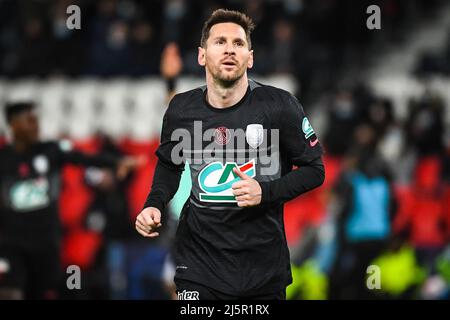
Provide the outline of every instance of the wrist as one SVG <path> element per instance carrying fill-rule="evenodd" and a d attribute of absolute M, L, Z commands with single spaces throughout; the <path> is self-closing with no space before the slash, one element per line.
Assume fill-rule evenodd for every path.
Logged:
<path fill-rule="evenodd" d="M 260 204 L 266 204 L 271 202 L 270 189 L 270 182 L 268 181 L 266 182 L 259 182 L 259 183 L 261 190 L 261 200 Z"/>
<path fill-rule="evenodd" d="M 168 92 L 172 92 L 175 91 L 176 81 L 177 77 L 170 77 L 166 78 L 166 87 Z"/>
<path fill-rule="evenodd" d="M 160 201 L 153 199 L 147 199 L 142 210 L 146 209 L 147 208 L 152 207 L 158 209 L 160 212 L 161 213 L 164 211 L 165 207 L 164 203 L 161 201 Z"/>

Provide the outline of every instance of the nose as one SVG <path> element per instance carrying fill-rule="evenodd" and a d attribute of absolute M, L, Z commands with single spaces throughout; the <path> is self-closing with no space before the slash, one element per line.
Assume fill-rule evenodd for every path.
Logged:
<path fill-rule="evenodd" d="M 235 48 L 233 44 L 231 43 L 227 43 L 227 45 L 225 47 L 225 54 L 232 55 L 236 54 L 235 53 Z"/>

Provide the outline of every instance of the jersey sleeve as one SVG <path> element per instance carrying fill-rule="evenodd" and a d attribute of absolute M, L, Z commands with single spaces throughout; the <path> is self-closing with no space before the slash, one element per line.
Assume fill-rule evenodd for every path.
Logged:
<path fill-rule="evenodd" d="M 61 166 L 70 163 L 70 164 L 86 166 L 102 167 L 111 168 L 115 168 L 119 162 L 119 158 L 111 155 L 89 155 L 79 151 L 73 149 L 71 142 L 67 140 L 63 140 L 52 143 L 53 148 L 57 154 Z"/>
<path fill-rule="evenodd" d="M 323 153 L 323 149 L 314 130 L 299 101 L 292 94 L 287 94 L 284 100 L 283 106 L 280 117 L 280 139 L 281 145 L 288 155 L 291 163 L 294 165 L 299 166 L 309 163 L 315 159 L 319 158 Z"/>
<path fill-rule="evenodd" d="M 289 172 L 280 178 L 270 181 L 260 182 L 262 193 L 261 204 L 283 203 L 290 200 L 323 184 L 325 177 L 325 172 L 323 163 L 321 157 L 323 150 L 313 129 L 306 116 L 302 107 L 296 98 L 291 95 L 286 93 L 281 105 L 282 106 L 278 124 L 280 129 L 280 143 L 285 158 L 287 156 L 290 164 L 300 167 Z"/>
<path fill-rule="evenodd" d="M 182 154 L 176 151 L 177 155 L 172 154 L 179 141 L 177 140 L 172 140 L 172 134 L 177 128 L 181 128 L 181 120 L 176 110 L 179 106 L 179 102 L 176 95 L 170 103 L 163 118 L 163 123 L 161 133 L 160 144 L 156 152 L 158 158 L 158 162 L 155 171 L 151 188 L 146 200 L 144 204 L 144 208 L 151 207 L 156 207 L 163 213 L 169 202 L 175 194 L 179 186 L 179 183 L 184 166 L 184 161 L 182 161 Z"/>

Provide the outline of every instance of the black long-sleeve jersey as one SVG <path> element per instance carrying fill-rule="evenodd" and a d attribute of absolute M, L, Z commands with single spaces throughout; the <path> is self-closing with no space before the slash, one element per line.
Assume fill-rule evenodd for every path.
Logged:
<path fill-rule="evenodd" d="M 291 282 L 290 262 L 283 221 L 283 203 L 322 184 L 324 177 L 324 169 L 321 158 L 323 151 L 316 135 L 298 100 L 286 91 L 250 80 L 246 94 L 236 105 L 223 109 L 213 108 L 206 100 L 206 86 L 176 95 L 172 100 L 164 117 L 160 145 L 156 153 L 159 158 L 151 190 L 144 207 L 157 207 L 163 212 L 167 204 L 176 192 L 185 161 L 189 163 L 192 181 L 192 190 L 181 214 L 175 242 L 174 257 L 176 268 L 175 278 L 193 281 L 226 293 L 238 296 L 248 296 L 279 291 Z M 235 167 L 258 181 L 262 190 L 262 203 L 253 207 L 238 207 L 231 188 L 232 184 L 241 179 L 232 172 Z"/>

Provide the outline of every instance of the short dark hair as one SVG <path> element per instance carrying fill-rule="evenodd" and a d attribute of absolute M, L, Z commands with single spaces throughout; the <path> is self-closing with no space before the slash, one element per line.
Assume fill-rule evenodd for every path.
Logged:
<path fill-rule="evenodd" d="M 251 40 L 250 36 L 255 27 L 255 25 L 251 18 L 244 14 L 238 11 L 222 9 L 215 10 L 204 24 L 202 31 L 201 39 L 200 43 L 201 47 L 205 48 L 207 40 L 209 37 L 210 30 L 214 24 L 225 23 L 229 22 L 237 24 L 243 28 L 246 34 L 247 41 L 250 49 L 251 47 Z"/>
<path fill-rule="evenodd" d="M 5 117 L 8 124 L 10 123 L 15 116 L 24 112 L 27 111 L 34 109 L 35 106 L 33 102 L 29 102 L 28 101 L 24 102 L 15 102 L 7 103 L 5 106 Z"/>

